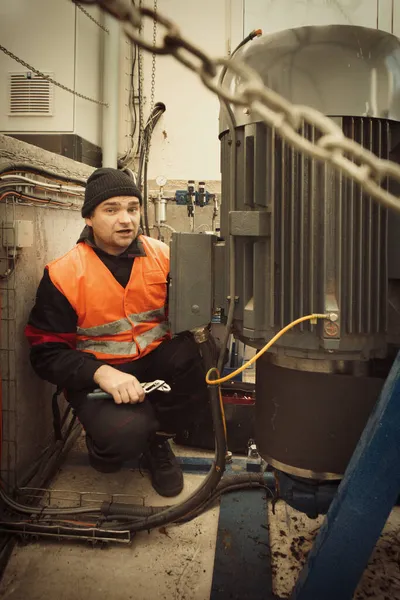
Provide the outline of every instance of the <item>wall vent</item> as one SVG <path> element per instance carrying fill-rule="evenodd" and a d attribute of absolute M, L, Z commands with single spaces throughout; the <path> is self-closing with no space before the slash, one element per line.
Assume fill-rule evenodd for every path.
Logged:
<path fill-rule="evenodd" d="M 9 73 L 9 116 L 53 116 L 53 84 L 46 79 L 31 72 L 27 71 L 25 72 L 17 72 Z M 44 73 L 52 77 L 53 73 Z"/>

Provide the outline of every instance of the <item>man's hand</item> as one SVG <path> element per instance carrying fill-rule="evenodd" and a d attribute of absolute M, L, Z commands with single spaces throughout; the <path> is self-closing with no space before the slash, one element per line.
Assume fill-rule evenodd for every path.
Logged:
<path fill-rule="evenodd" d="M 144 401 L 145 395 L 144 391 L 136 377 L 132 375 L 124 373 L 108 365 L 103 365 L 94 373 L 94 382 L 104 391 L 112 395 L 115 403 L 117 404 L 128 403 L 139 403 Z"/>

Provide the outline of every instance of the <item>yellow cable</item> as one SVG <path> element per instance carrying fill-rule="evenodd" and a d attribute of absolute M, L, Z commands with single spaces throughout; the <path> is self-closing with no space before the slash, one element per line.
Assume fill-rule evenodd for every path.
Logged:
<path fill-rule="evenodd" d="M 295 326 L 305 321 L 310 321 L 316 323 L 318 319 L 325 319 L 329 318 L 327 314 L 313 314 L 301 317 L 292 322 L 279 331 L 266 345 L 247 362 L 232 373 L 224 377 L 212 380 L 209 377 L 212 372 L 217 371 L 215 368 L 211 369 L 207 372 L 206 379 L 207 384 L 212 385 L 218 385 L 231 379 L 242 372 L 247 368 L 257 361 L 259 357 L 263 355 L 266 351 L 270 349 L 273 344 L 289 330 Z"/>
<path fill-rule="evenodd" d="M 227 430 L 225 414 L 224 410 L 224 406 L 222 396 L 221 389 L 220 387 L 218 391 L 219 393 L 219 399 L 222 418 L 224 431 L 225 441 L 227 445 Z M 219 378 L 220 374 L 217 368 L 213 368 L 208 371 L 207 376 L 208 378 L 208 375 L 214 372 L 216 373 Z"/>

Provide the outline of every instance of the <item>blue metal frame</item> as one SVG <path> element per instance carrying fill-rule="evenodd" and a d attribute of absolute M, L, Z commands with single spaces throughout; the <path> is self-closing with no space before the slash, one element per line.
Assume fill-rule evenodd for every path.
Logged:
<path fill-rule="evenodd" d="M 400 352 L 399 352 L 373 412 L 362 435 L 309 556 L 308 561 L 300 575 L 292 596 L 292 600 L 351 600 L 371 554 L 398 496 L 400 489 Z"/>
<path fill-rule="evenodd" d="M 248 491 L 232 492 L 222 497 L 221 502 L 214 565 L 214 570 L 210 600 L 275 600 L 272 589 L 272 572 L 268 525 L 267 499 L 264 490 L 250 490 Z"/>

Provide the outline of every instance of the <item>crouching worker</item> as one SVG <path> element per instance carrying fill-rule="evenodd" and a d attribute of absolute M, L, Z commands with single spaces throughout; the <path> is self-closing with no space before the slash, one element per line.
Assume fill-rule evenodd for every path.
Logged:
<path fill-rule="evenodd" d="M 132 178 L 119 170 L 102 168 L 95 171 L 88 179 L 82 211 L 86 226 L 75 247 L 66 254 L 46 266 L 26 330 L 26 335 L 31 346 L 31 363 L 37 375 L 63 389 L 85 431 L 90 464 L 102 473 L 118 471 L 125 461 L 140 457 L 150 473 L 153 487 L 162 496 L 175 496 L 183 489 L 183 474 L 168 441 L 190 413 L 207 402 L 207 389 L 204 369 L 198 347 L 190 332 L 171 338 L 166 314 L 169 250 L 166 244 L 143 235 L 140 229 L 141 195 Z M 139 382 L 149 382 L 159 378 L 171 386 L 170 394 L 155 391 L 146 397 Z M 88 399 L 87 394 L 97 387 L 112 395 L 112 399 Z"/>

